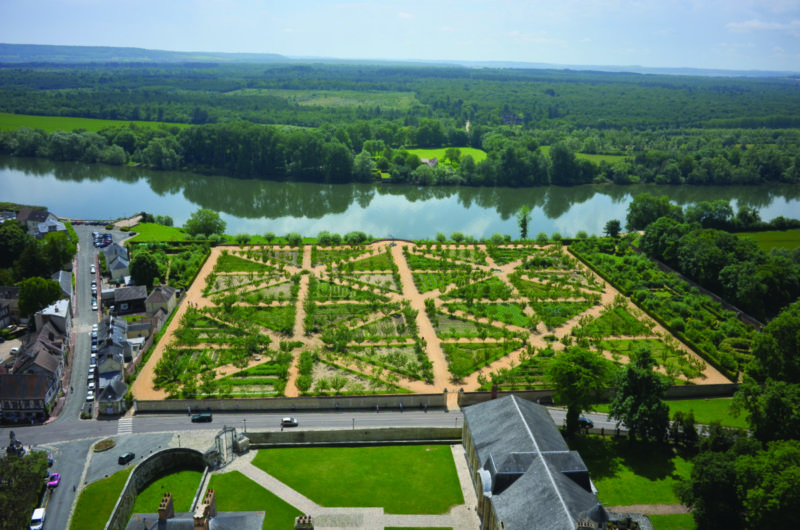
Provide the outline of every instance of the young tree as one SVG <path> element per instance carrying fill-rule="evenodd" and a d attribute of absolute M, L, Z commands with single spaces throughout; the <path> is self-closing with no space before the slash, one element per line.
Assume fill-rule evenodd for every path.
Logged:
<path fill-rule="evenodd" d="M 656 364 L 652 357 L 649 349 L 641 348 L 634 353 L 633 361 L 618 375 L 617 382 L 618 390 L 611 405 L 609 417 L 621 421 L 629 430 L 631 438 L 635 438 L 637 434 L 644 439 L 653 438 L 660 441 L 666 436 L 669 425 L 669 408 L 662 400 L 670 383 L 652 369 Z"/>
<path fill-rule="evenodd" d="M 516 212 L 517 219 L 520 230 L 520 239 L 523 241 L 527 239 L 528 233 L 528 227 L 531 217 L 531 209 L 524 205 Z"/>
<path fill-rule="evenodd" d="M 209 209 L 199 209 L 192 214 L 190 218 L 186 221 L 184 228 L 191 235 L 203 234 L 207 235 L 212 234 L 224 234 L 226 222 L 222 220 L 217 212 Z"/>
<path fill-rule="evenodd" d="M 131 261 L 130 268 L 131 278 L 135 285 L 142 285 L 147 286 L 148 290 L 152 288 L 155 279 L 162 277 L 158 261 L 152 253 L 147 251 L 138 251 Z"/>
<path fill-rule="evenodd" d="M 604 232 L 607 237 L 617 238 L 621 230 L 621 221 L 616 219 L 612 219 L 607 222 L 604 227 Z"/>
<path fill-rule="evenodd" d="M 554 396 L 557 401 L 567 405 L 566 427 L 567 435 L 571 435 L 578 431 L 579 427 L 578 421 L 582 411 L 590 411 L 595 403 L 599 400 L 610 379 L 613 365 L 601 356 L 582 348 L 571 348 L 555 356 L 548 369 L 547 374 L 548 379 L 554 386 Z"/>

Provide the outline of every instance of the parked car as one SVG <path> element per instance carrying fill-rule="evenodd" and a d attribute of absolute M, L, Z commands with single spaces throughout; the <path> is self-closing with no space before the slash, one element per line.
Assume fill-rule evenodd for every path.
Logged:
<path fill-rule="evenodd" d="M 581 416 L 578 421 L 579 423 L 579 427 L 585 429 L 589 429 L 594 428 L 594 424 L 592 420 L 588 418 Z"/>
<path fill-rule="evenodd" d="M 284 417 L 281 421 L 281 427 L 294 427 L 298 426 L 298 421 L 296 418 L 292 417 Z"/>
<path fill-rule="evenodd" d="M 90 274 L 96 274 L 96 269 L 94 265 L 91 265 L 90 268 Z"/>
<path fill-rule="evenodd" d="M 86 400 L 87 402 L 91 402 L 94 401 L 95 394 L 94 391 L 88 391 L 87 394 Z"/>
<path fill-rule="evenodd" d="M 14 356 L 19 354 L 19 348 L 17 347 L 13 347 L 15 348 L 11 348 L 9 352 L 10 354 L 10 355 Z"/>
<path fill-rule="evenodd" d="M 118 464 L 121 465 L 125 465 L 131 461 L 135 458 L 135 454 L 132 452 L 126 452 L 119 456 L 118 460 Z"/>
<path fill-rule="evenodd" d="M 94 367 L 97 365 L 97 361 L 96 356 L 90 358 L 90 367 Z"/>
<path fill-rule="evenodd" d="M 54 488 L 58 486 L 60 484 L 61 476 L 59 473 L 53 473 L 49 475 L 49 477 L 47 485 L 49 488 Z"/>
<path fill-rule="evenodd" d="M 212 420 L 212 414 L 210 413 L 199 413 L 201 414 L 196 414 L 191 417 L 191 422 L 196 423 L 200 423 L 211 422 Z"/>
<path fill-rule="evenodd" d="M 93 300 L 92 305 L 92 309 L 93 311 L 97 311 L 98 310 L 98 306 L 96 300 Z"/>
<path fill-rule="evenodd" d="M 46 512 L 44 508 L 38 508 L 33 511 L 30 526 L 30 530 L 42 530 L 45 519 Z"/>
<path fill-rule="evenodd" d="M 94 391 L 96 387 L 96 383 L 94 381 L 90 381 L 88 384 L 88 390 L 90 391 Z"/>

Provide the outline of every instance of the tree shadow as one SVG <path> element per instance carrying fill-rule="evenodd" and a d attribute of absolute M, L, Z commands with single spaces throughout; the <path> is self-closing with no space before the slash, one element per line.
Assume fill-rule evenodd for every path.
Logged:
<path fill-rule="evenodd" d="M 590 436 L 577 436 L 567 440 L 570 449 L 578 451 L 587 467 L 593 479 L 612 478 L 616 476 L 625 468 L 630 469 L 632 473 L 653 481 L 677 476 L 676 469 L 674 462 L 675 452 L 669 444 L 652 442 L 632 441 L 626 438 Z"/>

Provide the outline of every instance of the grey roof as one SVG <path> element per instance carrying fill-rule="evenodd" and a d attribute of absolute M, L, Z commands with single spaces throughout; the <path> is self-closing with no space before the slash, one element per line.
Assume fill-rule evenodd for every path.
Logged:
<path fill-rule="evenodd" d="M 117 243 L 113 243 L 105 248 L 103 252 L 107 260 L 109 260 L 113 257 L 120 256 L 128 260 L 128 250 L 123 246 Z"/>
<path fill-rule="evenodd" d="M 597 498 L 592 492 L 587 468 L 577 452 L 570 451 L 546 408 L 513 395 L 464 408 L 464 424 L 468 429 L 481 466 L 486 470 L 491 481 L 491 486 L 484 485 L 485 491 L 492 496 L 492 509 L 508 530 L 532 528 L 574 529 L 577 521 L 584 519 L 587 512 L 598 504 Z"/>
<path fill-rule="evenodd" d="M 128 391 L 128 386 L 121 380 L 121 375 L 113 378 L 113 379 L 105 388 L 98 398 L 98 401 L 109 402 L 113 402 L 122 400 Z"/>
<path fill-rule="evenodd" d="M 119 288 L 114 290 L 115 298 L 115 303 L 120 302 L 125 302 L 133 300 L 140 300 L 144 301 L 147 297 L 147 291 L 145 286 L 135 286 L 131 287 L 125 287 Z"/>
<path fill-rule="evenodd" d="M 108 265 L 108 271 L 115 270 L 121 270 L 128 269 L 130 265 L 129 261 L 124 257 L 120 256 L 113 257 Z"/>
<path fill-rule="evenodd" d="M 0 399 L 44 399 L 48 390 L 54 382 L 52 378 L 42 374 L 0 374 Z"/>
<path fill-rule="evenodd" d="M 31 221 L 39 223 L 43 222 L 48 219 L 49 213 L 47 209 L 41 209 L 21 208 L 17 216 L 17 220 L 23 222 Z"/>
<path fill-rule="evenodd" d="M 0 286 L 0 299 L 4 299 L 13 300 L 19 298 L 19 287 L 9 286 Z"/>
<path fill-rule="evenodd" d="M 209 520 L 209 526 L 210 530 L 260 530 L 263 526 L 265 511 L 239 512 L 218 512 L 217 515 Z M 194 530 L 192 513 L 176 513 L 174 518 L 159 523 L 157 513 L 137 513 L 132 515 L 126 528 L 128 530 L 140 530 L 145 527 L 149 530 Z M 148 526 L 143 525 L 145 519 Z"/>
<path fill-rule="evenodd" d="M 72 273 L 64 270 L 60 270 L 53 274 L 51 278 L 59 283 L 63 294 L 70 298 L 72 294 Z"/>
<path fill-rule="evenodd" d="M 147 299 L 147 302 L 154 303 L 166 303 L 175 296 L 177 289 L 166 285 L 160 285 L 156 286 Z"/>

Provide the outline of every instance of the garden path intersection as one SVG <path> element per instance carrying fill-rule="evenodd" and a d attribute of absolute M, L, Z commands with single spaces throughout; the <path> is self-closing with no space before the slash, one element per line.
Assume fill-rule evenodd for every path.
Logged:
<path fill-rule="evenodd" d="M 189 307 L 203 311 L 217 307 L 206 290 L 208 275 L 233 279 L 244 274 L 215 271 L 216 263 L 224 253 L 262 266 L 257 255 L 248 255 L 248 251 L 266 248 L 276 252 L 297 253 L 294 263 L 281 264 L 282 276 L 240 288 L 242 294 L 278 286 L 290 275 L 300 274 L 296 299 L 261 302 L 262 307 L 294 306 L 294 324 L 289 336 L 261 325 L 258 332 L 268 337 L 273 346 L 288 339 L 302 344 L 289 368 L 284 393 L 287 398 L 301 395 L 295 383 L 299 374 L 297 358 L 300 350 L 325 350 L 320 333 L 307 332 L 304 325 L 311 278 L 355 292 L 361 291 L 383 296 L 387 304 L 406 301 L 416 313 L 414 333 L 423 346 L 432 366 L 432 379 L 429 383 L 383 366 L 386 375 L 394 378 L 396 387 L 416 393 L 438 393 L 443 389 L 473 391 L 481 386 L 478 378 L 519 366 L 524 360 L 528 346 L 537 351 L 549 348 L 557 352 L 564 349 L 561 339 L 567 340 L 575 327 L 606 312 L 618 297 L 619 292 L 600 278 L 596 277 L 578 261 L 574 273 L 592 277 L 600 288 L 594 292 L 581 288 L 572 289 L 572 294 L 553 297 L 553 302 L 574 303 L 597 295 L 598 301 L 549 330 L 541 321 L 532 329 L 469 313 L 461 308 L 446 307 L 462 300 L 452 298 L 453 284 L 421 292 L 415 282 L 415 276 L 442 272 L 411 267 L 407 258 L 410 254 L 431 261 L 440 259 L 437 251 L 455 251 L 449 262 L 457 266 L 469 266 L 479 277 L 468 282 L 474 284 L 489 278 L 505 285 L 511 295 L 503 302 L 518 303 L 525 317 L 532 317 L 535 311 L 509 277 L 519 270 L 526 257 L 521 244 L 503 245 L 503 249 L 519 250 L 523 256 L 504 263 L 497 263 L 489 255 L 479 262 L 459 257 L 457 251 L 467 249 L 462 245 L 444 245 L 436 249 L 403 241 L 380 241 L 355 251 L 347 247 L 324 247 L 326 251 L 348 250 L 350 256 L 332 264 L 312 263 L 312 245 L 305 245 L 300 249 L 278 246 L 214 247 L 150 358 L 132 386 L 134 397 L 143 400 L 167 398 L 166 390 L 153 387 L 154 368 L 168 347 L 175 347 L 176 334 Z M 470 325 L 483 326 L 522 338 L 522 344 L 460 379 L 454 377 L 444 346 L 463 348 L 498 345 L 512 342 L 505 337 L 441 338 L 427 310 L 431 300 L 437 314 L 448 314 Z M 401 284 L 394 291 L 351 282 L 346 273 L 347 264 L 383 254 L 388 250 Z M 645 315 L 637 315 L 638 319 L 651 330 L 650 334 L 607 338 L 633 340 L 670 340 L 673 348 L 694 361 L 699 361 L 695 353 L 680 341 L 672 340 L 668 331 Z M 704 365 L 701 378 L 692 380 L 696 384 L 728 383 L 727 379 L 710 365 Z M 335 359 L 339 369 L 353 373 L 364 372 L 363 363 L 347 354 Z M 357 317 L 346 325 L 363 327 L 384 318 L 383 312 L 378 311 Z M 216 367 L 217 381 L 244 369 L 244 365 L 223 364 Z M 386 343 L 392 346 L 413 345 L 414 339 L 394 338 Z M 316 301 L 317 308 L 348 302 Z M 194 344 L 195 349 L 212 349 L 220 347 L 213 344 Z M 246 369 L 264 362 L 250 357 Z M 362 340 L 359 346 L 381 346 L 377 343 Z M 547 251 L 551 245 L 532 247 L 539 251 Z M 539 281 L 532 277 L 524 277 L 528 283 Z M 602 351 L 603 356 L 611 358 L 612 352 Z M 474 249 L 487 250 L 483 244 Z M 444 294 L 452 297 L 444 302 Z"/>

